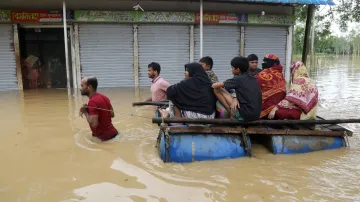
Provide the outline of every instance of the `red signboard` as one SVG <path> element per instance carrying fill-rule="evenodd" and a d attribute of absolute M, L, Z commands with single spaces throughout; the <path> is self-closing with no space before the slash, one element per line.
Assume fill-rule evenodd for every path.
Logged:
<path fill-rule="evenodd" d="M 236 14 L 222 13 L 214 13 L 204 12 L 203 15 L 203 23 L 215 24 L 224 23 L 232 23 L 236 24 L 237 23 L 239 19 L 237 15 Z M 201 13 L 197 12 L 195 14 L 195 23 L 200 23 L 200 14 Z"/>
<path fill-rule="evenodd" d="M 33 23 L 38 22 L 61 22 L 62 20 L 62 13 L 58 11 L 54 11 L 38 10 L 34 11 L 18 10 L 12 10 L 11 13 L 11 18 L 13 22 L 20 22 L 18 23 L 31 22 Z"/>

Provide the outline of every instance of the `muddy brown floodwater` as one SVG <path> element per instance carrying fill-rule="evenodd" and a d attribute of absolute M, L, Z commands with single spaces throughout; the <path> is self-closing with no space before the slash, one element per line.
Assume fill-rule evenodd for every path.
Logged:
<path fill-rule="evenodd" d="M 154 201 L 168 202 L 201 201 L 360 201 L 360 124 L 343 124 L 356 132 L 350 140 L 350 148 L 296 155 L 272 155 L 263 146 L 255 145 L 254 152 L 255 157 L 184 164 L 164 164 L 158 156 L 154 147 L 158 133 L 158 127 L 152 124 L 148 117 L 153 117 L 153 109 L 149 107 L 132 108 L 131 103 L 149 96 L 149 89 L 137 92 L 133 89 L 100 89 L 100 92 L 110 97 L 117 116 L 112 120 L 122 135 L 110 142 L 102 143 L 92 138 L 86 120 L 78 116 L 79 106 L 88 100 L 77 93 L 68 94 L 66 90 L 53 90 L 0 93 L 0 116 L 1 120 L 0 147 L 0 202 L 54 202 L 97 201 L 101 202 Z M 318 68 L 312 70 L 312 76 L 316 79 L 320 94 L 320 108 L 318 114 L 326 118 L 360 118 L 360 59 L 342 58 L 323 58 L 318 60 Z M 142 117 L 128 116 L 133 113 Z"/>

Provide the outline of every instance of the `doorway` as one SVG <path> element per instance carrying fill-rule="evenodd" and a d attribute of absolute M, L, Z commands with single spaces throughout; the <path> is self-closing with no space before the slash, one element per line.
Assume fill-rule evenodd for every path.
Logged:
<path fill-rule="evenodd" d="M 19 40 L 21 64 L 22 71 L 23 87 L 24 89 L 59 88 L 66 88 L 67 84 L 66 61 L 65 56 L 64 33 L 63 28 L 19 28 Z M 71 67 L 69 63 L 69 73 L 71 73 Z"/>

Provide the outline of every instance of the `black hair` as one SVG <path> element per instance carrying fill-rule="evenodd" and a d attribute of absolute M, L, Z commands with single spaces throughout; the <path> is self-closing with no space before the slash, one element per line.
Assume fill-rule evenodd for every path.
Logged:
<path fill-rule="evenodd" d="M 152 71 L 157 71 L 160 76 L 161 67 L 159 63 L 153 62 L 149 64 L 148 67 L 149 69 L 150 67 L 154 70 Z"/>
<path fill-rule="evenodd" d="M 98 83 L 97 78 L 92 76 L 93 77 L 88 77 L 87 80 L 86 85 L 88 86 L 92 86 L 92 87 L 96 92 L 98 85 Z"/>
<path fill-rule="evenodd" d="M 249 62 L 252 61 L 258 60 L 258 59 L 257 55 L 253 54 L 250 54 L 250 56 L 249 54 L 247 58 Z"/>
<path fill-rule="evenodd" d="M 209 66 L 210 66 L 210 71 L 213 67 L 213 59 L 211 57 L 207 56 L 204 57 L 199 60 L 199 62 L 204 63 Z"/>
<path fill-rule="evenodd" d="M 247 72 L 249 67 L 249 62 L 247 58 L 240 56 L 241 57 L 236 57 L 231 60 L 231 66 L 236 69 L 240 69 L 240 72 L 243 73 Z"/>

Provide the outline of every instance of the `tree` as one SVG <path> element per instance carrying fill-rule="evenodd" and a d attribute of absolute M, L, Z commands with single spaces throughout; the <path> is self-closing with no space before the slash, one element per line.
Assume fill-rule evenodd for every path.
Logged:
<path fill-rule="evenodd" d="M 341 37 L 333 36 L 331 30 L 331 23 L 336 22 L 340 27 L 342 31 L 347 31 L 349 21 L 350 22 L 360 22 L 360 0 L 342 0 L 336 6 L 330 7 L 329 11 L 325 14 L 317 14 L 315 20 L 316 23 L 315 28 L 315 36 L 314 40 L 316 49 L 314 50 L 318 53 L 333 54 L 353 54 L 360 55 L 360 34 L 359 30 L 354 30 L 350 33 L 348 37 Z M 295 13 L 296 21 L 294 38 L 293 45 L 293 50 L 294 54 L 301 54 L 303 46 L 303 43 L 307 13 L 308 5 L 300 5 L 295 8 Z M 317 6 L 316 9 L 318 11 L 324 9 L 324 7 Z M 334 17 L 339 15 L 339 18 Z"/>

